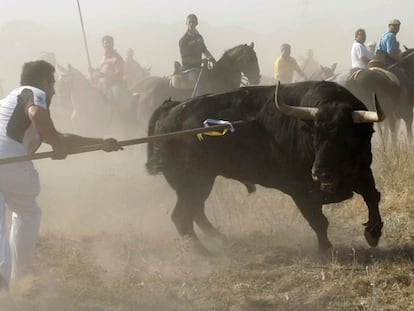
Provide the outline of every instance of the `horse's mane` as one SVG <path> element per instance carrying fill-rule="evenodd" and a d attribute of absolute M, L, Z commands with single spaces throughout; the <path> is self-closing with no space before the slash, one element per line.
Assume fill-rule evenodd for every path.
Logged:
<path fill-rule="evenodd" d="M 232 58 L 233 55 L 232 54 L 237 50 L 241 48 L 248 47 L 248 45 L 246 44 L 240 44 L 236 46 L 227 50 L 225 50 L 222 56 L 219 61 L 227 60 L 228 59 Z"/>
<path fill-rule="evenodd" d="M 414 52 L 414 48 L 408 48 L 410 49 L 406 49 L 403 53 L 402 51 L 401 58 L 403 58 Z"/>
<path fill-rule="evenodd" d="M 70 66 L 70 70 L 73 71 L 71 72 L 80 77 L 81 77 L 86 80 L 88 79 L 80 70 L 72 66 Z"/>

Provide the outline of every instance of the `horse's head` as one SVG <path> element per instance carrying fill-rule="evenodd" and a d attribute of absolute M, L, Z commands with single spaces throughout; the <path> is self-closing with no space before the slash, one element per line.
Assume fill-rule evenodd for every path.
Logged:
<path fill-rule="evenodd" d="M 257 58 L 256 53 L 254 49 L 254 44 L 253 42 L 249 45 L 245 44 L 237 46 L 225 52 L 223 56 L 219 61 L 226 59 L 242 73 L 246 76 L 250 84 L 260 84 L 260 71 Z"/>
<path fill-rule="evenodd" d="M 56 94 L 60 96 L 62 96 L 69 97 L 71 94 L 73 89 L 73 85 L 74 81 L 72 73 L 71 74 L 72 68 L 69 64 L 67 68 L 58 64 L 57 67 L 58 68 L 60 73 L 59 75 L 59 79 L 56 80 L 55 86 Z"/>
<path fill-rule="evenodd" d="M 87 77 L 79 70 L 75 68 L 69 64 L 67 67 L 64 67 L 59 65 L 57 66 L 60 72 L 60 78 L 56 82 L 55 86 L 56 90 L 56 93 L 61 95 L 66 96 L 72 95 L 75 89 L 87 87 L 90 83 Z"/>
<path fill-rule="evenodd" d="M 401 67 L 404 68 L 405 71 L 412 81 L 414 81 L 414 48 L 408 48 L 405 46 L 404 45 L 405 51 L 401 54 L 400 63 Z"/>
<path fill-rule="evenodd" d="M 308 77 L 310 81 L 311 80 L 315 80 L 317 81 L 321 80 L 325 80 L 329 78 L 334 76 L 337 64 L 335 63 L 329 67 L 320 65 L 320 69 L 318 70 Z"/>

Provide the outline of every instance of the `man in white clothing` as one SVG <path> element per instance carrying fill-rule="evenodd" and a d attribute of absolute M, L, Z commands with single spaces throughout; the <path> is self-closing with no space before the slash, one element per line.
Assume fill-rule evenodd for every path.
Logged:
<path fill-rule="evenodd" d="M 64 134 L 57 131 L 50 116 L 49 108 L 54 91 L 55 80 L 54 76 L 55 68 L 46 61 L 40 60 L 23 64 L 20 82 L 21 86 L 15 89 L 6 97 L 0 101 L 0 158 L 4 158 L 31 154 L 44 142 L 51 145 L 54 153 L 54 159 L 64 159 L 70 151 L 84 145 L 103 144 L 103 151 L 114 151 L 122 149 L 118 142 L 112 138 L 105 139 L 84 137 L 71 134 Z M 26 161 L 0 165 L 0 291 L 8 288 L 10 279 L 16 279 L 26 274 L 29 270 L 37 239 L 40 223 L 41 211 L 36 202 L 36 198 L 40 191 L 38 174 L 31 161 Z M 12 213 L 12 220 L 9 241 L 6 232 L 6 206 Z"/>
<path fill-rule="evenodd" d="M 361 68 L 365 69 L 368 67 L 368 63 L 372 58 L 371 54 L 367 48 L 364 44 L 366 39 L 366 34 L 364 29 L 357 29 L 355 33 L 355 40 L 352 46 L 351 51 L 351 56 L 352 68 Z"/>

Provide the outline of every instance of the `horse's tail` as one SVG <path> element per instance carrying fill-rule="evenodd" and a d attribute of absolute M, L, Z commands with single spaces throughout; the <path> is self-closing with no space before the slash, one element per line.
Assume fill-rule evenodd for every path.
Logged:
<path fill-rule="evenodd" d="M 149 121 L 148 126 L 147 135 L 152 136 L 157 134 L 161 134 L 164 132 L 164 128 L 162 124 L 165 118 L 168 114 L 169 109 L 181 103 L 178 101 L 167 100 L 159 107 L 153 112 Z M 159 142 L 151 141 L 147 145 L 147 159 L 146 168 L 149 174 L 154 175 L 160 173 L 162 170 L 163 159 L 161 151 L 163 145 Z"/>

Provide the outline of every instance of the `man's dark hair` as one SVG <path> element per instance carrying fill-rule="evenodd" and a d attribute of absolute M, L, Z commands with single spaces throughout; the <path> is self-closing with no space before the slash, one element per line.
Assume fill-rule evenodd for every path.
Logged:
<path fill-rule="evenodd" d="M 24 63 L 21 74 L 20 81 L 20 85 L 24 85 L 31 86 L 39 88 L 44 80 L 50 81 L 53 76 L 55 69 L 51 64 L 43 60 L 33 61 Z"/>
<path fill-rule="evenodd" d="M 281 50 L 286 49 L 291 49 L 291 48 L 290 44 L 285 43 L 281 45 Z"/>
<path fill-rule="evenodd" d="M 355 33 L 355 38 L 361 33 L 365 34 L 366 36 L 366 33 L 364 29 L 360 28 L 356 30 Z"/>
<path fill-rule="evenodd" d="M 194 14 L 190 14 L 187 16 L 187 20 L 190 19 L 194 19 L 198 24 L 198 19 L 196 15 Z"/>
<path fill-rule="evenodd" d="M 113 37 L 109 35 L 106 35 L 102 37 L 102 44 L 106 39 L 106 41 L 110 41 L 113 45 L 114 41 L 114 38 Z"/>

